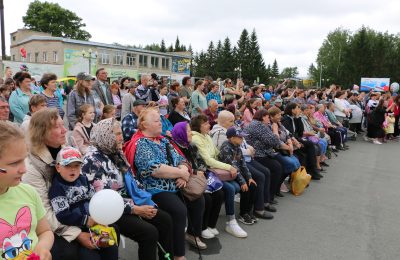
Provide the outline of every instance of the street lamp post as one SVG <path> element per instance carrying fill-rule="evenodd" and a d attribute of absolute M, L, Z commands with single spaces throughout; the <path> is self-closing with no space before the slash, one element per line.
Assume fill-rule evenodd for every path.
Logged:
<path fill-rule="evenodd" d="M 1 29 L 0 27 L 1 33 L 1 48 L 2 60 L 5 60 L 6 58 L 6 54 L 5 49 L 6 51 L 5 42 L 5 37 L 4 20 L 4 7 L 3 0 L 0 0 L 0 17 Z"/>
<path fill-rule="evenodd" d="M 239 67 L 234 69 L 234 71 L 238 73 L 238 78 L 241 79 L 241 75 L 242 69 L 241 68 L 241 64 L 239 64 Z"/>
<path fill-rule="evenodd" d="M 92 51 L 92 49 L 87 50 L 89 51 L 82 50 L 82 57 L 86 59 L 88 59 L 88 64 L 89 62 L 88 68 L 89 66 L 89 72 L 87 73 L 91 74 L 91 62 L 93 59 L 96 60 L 98 55 L 97 51 L 95 52 Z"/>

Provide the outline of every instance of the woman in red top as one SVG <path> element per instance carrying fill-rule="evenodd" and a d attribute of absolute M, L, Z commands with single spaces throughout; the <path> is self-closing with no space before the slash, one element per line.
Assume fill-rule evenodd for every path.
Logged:
<path fill-rule="evenodd" d="M 393 136 L 395 137 L 399 136 L 400 133 L 399 128 L 400 107 L 400 95 L 395 96 L 397 97 L 392 98 L 389 102 L 388 106 L 390 110 L 394 113 L 395 121 L 394 128 L 394 132 Z"/>

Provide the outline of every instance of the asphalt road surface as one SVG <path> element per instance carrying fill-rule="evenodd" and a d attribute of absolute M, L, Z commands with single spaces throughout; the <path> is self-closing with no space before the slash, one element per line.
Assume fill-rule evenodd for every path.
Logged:
<path fill-rule="evenodd" d="M 288 194 L 279 199 L 278 211 L 273 220 L 261 220 L 256 224 L 249 226 L 241 225 L 249 234 L 247 239 L 239 239 L 227 234 L 224 230 L 225 212 L 223 206 L 217 228 L 221 233 L 217 239 L 205 240 L 209 248 L 201 252 L 204 259 L 317 259 L 400 259 L 400 172 L 399 161 L 400 144 L 396 142 L 380 145 L 376 145 L 360 141 L 349 143 L 351 150 L 340 152 L 338 157 L 328 161 L 330 166 L 321 181 L 313 181 L 305 193 L 298 197 Z M 128 239 L 125 250 L 120 247 L 120 259 L 137 259 L 137 245 Z M 199 259 L 196 250 L 187 245 L 187 259 Z"/>

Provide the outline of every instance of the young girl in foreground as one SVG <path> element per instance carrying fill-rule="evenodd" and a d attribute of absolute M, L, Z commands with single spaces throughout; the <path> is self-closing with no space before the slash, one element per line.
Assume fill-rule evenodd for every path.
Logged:
<path fill-rule="evenodd" d="M 2 259 L 21 259 L 34 253 L 42 260 L 51 260 L 50 250 L 52 247 L 54 238 L 49 225 L 45 217 L 45 211 L 39 196 L 31 186 L 21 183 L 21 179 L 26 170 L 24 161 L 28 154 L 23 133 L 10 123 L 4 122 L 0 122 L 0 255 Z"/>

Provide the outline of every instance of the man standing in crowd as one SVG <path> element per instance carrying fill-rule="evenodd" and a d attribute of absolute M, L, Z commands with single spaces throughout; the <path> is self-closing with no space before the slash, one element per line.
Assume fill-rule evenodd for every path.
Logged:
<path fill-rule="evenodd" d="M 9 105 L 6 99 L 5 98 L 0 96 L 0 121 L 7 121 L 9 119 L 10 109 Z"/>
<path fill-rule="evenodd" d="M 6 82 L 7 79 L 12 79 L 13 73 L 10 67 L 6 67 L 5 70 L 4 75 L 3 82 Z"/>
<path fill-rule="evenodd" d="M 185 102 L 186 106 L 186 108 L 189 108 L 190 99 L 193 91 L 191 78 L 189 77 L 184 77 L 182 80 L 182 87 L 179 91 L 179 96 L 182 97 Z"/>
<path fill-rule="evenodd" d="M 100 98 L 102 103 L 105 105 L 114 105 L 111 91 L 109 83 L 107 81 L 108 72 L 103 68 L 101 68 L 96 71 L 96 76 L 97 80 L 94 82 L 93 86 L 93 90 L 97 93 Z"/>
<path fill-rule="evenodd" d="M 150 102 L 151 100 L 151 91 L 148 85 L 150 78 L 150 76 L 148 75 L 142 75 L 140 81 L 141 83 L 135 92 L 135 96 L 137 100 L 141 100 L 145 102 Z"/>
<path fill-rule="evenodd" d="M 124 142 L 125 142 L 129 141 L 136 131 L 138 127 L 137 125 L 137 121 L 139 116 L 142 110 L 143 111 L 144 110 L 147 103 L 142 100 L 138 99 L 133 102 L 133 107 L 131 113 L 128 114 L 123 118 L 122 123 L 122 130 Z"/>

